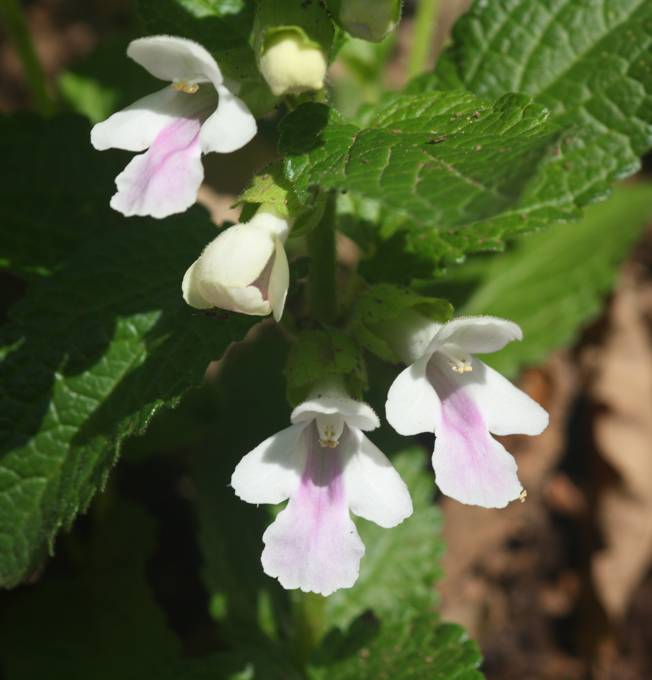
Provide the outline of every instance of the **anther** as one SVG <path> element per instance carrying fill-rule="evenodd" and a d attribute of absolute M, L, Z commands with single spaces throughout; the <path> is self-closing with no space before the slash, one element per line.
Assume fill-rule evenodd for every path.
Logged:
<path fill-rule="evenodd" d="M 451 343 L 452 344 L 445 344 L 440 351 L 444 354 L 451 368 L 455 373 L 462 374 L 472 372 L 473 368 L 471 355 L 461 349 L 457 346 Z"/>
<path fill-rule="evenodd" d="M 195 83 L 190 83 L 186 81 L 175 81 L 172 85 L 173 89 L 177 91 L 182 92 L 186 94 L 194 94 L 198 92 L 199 88 L 199 84 Z"/>

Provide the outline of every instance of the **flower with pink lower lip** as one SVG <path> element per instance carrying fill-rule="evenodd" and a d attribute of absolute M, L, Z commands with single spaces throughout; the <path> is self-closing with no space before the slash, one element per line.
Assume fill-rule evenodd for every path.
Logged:
<path fill-rule="evenodd" d="M 432 461 L 438 487 L 445 494 L 463 503 L 497 509 L 522 496 L 523 489 L 518 479 L 516 461 L 491 434 L 501 435 L 516 434 L 537 435 L 548 425 L 548 414 L 543 408 L 498 373 L 471 355 L 498 351 L 510 341 L 522 339 L 522 331 L 515 323 L 495 317 L 460 317 L 443 325 L 432 323 L 431 338 L 424 351 L 423 328 L 419 331 L 422 344 L 406 341 L 405 362 L 415 361 L 398 376 L 390 388 L 386 405 L 387 419 L 397 432 L 406 436 L 432 431 L 436 436 Z"/>
<path fill-rule="evenodd" d="M 361 431 L 379 427 L 378 417 L 367 404 L 353 400 L 338 390 L 321 390 L 297 407 L 291 415 L 292 425 L 264 441 L 240 461 L 233 474 L 231 483 L 237 495 L 245 502 L 277 504 L 289 499 L 287 507 L 280 512 L 263 536 L 262 566 L 267 574 L 278 579 L 283 587 L 328 595 L 341 588 L 351 587 L 358 578 L 360 561 L 365 550 L 349 512 L 387 528 L 396 526 L 412 514 L 412 504 L 407 487 L 386 457 Z"/>
<path fill-rule="evenodd" d="M 117 191 L 111 199 L 111 207 L 127 216 L 146 215 L 161 218 L 184 211 L 195 203 L 198 190 L 204 176 L 201 155 L 210 152 L 229 153 L 242 147 L 252 139 L 257 129 L 255 120 L 244 103 L 225 86 L 219 67 L 209 52 L 196 42 L 178 37 L 161 35 L 137 39 L 130 43 L 126 54 L 154 76 L 172 84 L 139 100 L 93 127 L 90 141 L 97 150 L 116 148 L 143 153 L 133 158 L 116 180 Z"/>

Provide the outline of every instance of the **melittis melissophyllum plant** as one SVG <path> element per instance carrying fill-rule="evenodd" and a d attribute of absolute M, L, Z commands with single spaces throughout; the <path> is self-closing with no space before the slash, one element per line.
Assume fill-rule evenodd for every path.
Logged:
<path fill-rule="evenodd" d="M 12 596 L 0 645 L 4 674 L 67 677 L 110 664 L 117 677 L 133 676 L 132 657 L 145 675 L 307 678 L 315 680 L 481 677 L 479 652 L 460 628 L 440 622 L 434 588 L 441 566 L 443 509 L 467 503 L 481 517 L 506 512 L 526 518 L 538 494 L 505 434 L 536 435 L 547 425 L 546 411 L 512 384 L 522 369 L 569 345 L 599 312 L 650 213 L 652 190 L 644 175 L 608 194 L 615 181 L 634 174 L 652 147 L 652 3 L 642 0 L 472 0 L 436 58 L 438 0 L 261 0 L 132 0 L 128 37 L 99 38 L 96 50 L 35 91 L 42 116 L 19 112 L 0 116 L 0 147 L 8 168 L 0 187 L 4 229 L 0 229 L 0 266 L 29 284 L 3 324 L 0 369 L 0 587 L 30 583 Z M 26 81 L 39 81 L 19 12 L 31 3 L 1 1 L 4 28 L 25 59 Z M 160 610 L 175 572 L 183 601 L 205 589 L 204 605 Z M 206 613 L 218 621 L 210 657 L 182 657 L 180 648 L 203 649 Z M 218 220 L 212 186 L 242 210 L 234 222 Z M 106 487 L 79 540 L 63 536 Z M 126 487 L 149 506 L 114 512 Z M 158 534 L 179 544 L 174 565 L 155 547 Z M 147 627 L 146 637 L 115 627 L 116 615 Z M 173 503 L 150 503 L 162 489 L 180 497 Z M 97 621 L 81 646 L 78 621 Z M 143 454 L 166 451 L 171 456 L 141 465 Z M 109 480 L 118 457 L 126 458 L 115 485 Z M 56 568 L 42 567 L 53 550 L 60 556 Z M 47 654 L 52 639 L 67 654 Z"/>
<path fill-rule="evenodd" d="M 187 305 L 202 310 L 219 309 L 282 321 L 290 284 L 288 254 L 307 248 L 311 261 L 306 297 L 292 311 L 292 348 L 286 373 L 292 424 L 245 454 L 233 473 L 231 487 L 244 502 L 275 505 L 288 501 L 263 535 L 262 568 L 286 588 L 327 595 L 355 585 L 365 549 L 350 513 L 390 529 L 408 519 L 413 511 L 410 491 L 386 456 L 364 433 L 379 427 L 380 419 L 362 397 L 367 385 L 364 349 L 387 361 L 409 364 L 390 387 L 386 407 L 387 420 L 401 435 L 435 433 L 433 464 L 438 489 L 461 502 L 486 507 L 502 507 L 526 494 L 517 478 L 515 460 L 491 434 L 539 434 L 547 425 L 547 412 L 473 354 L 494 352 L 523 335 L 515 322 L 488 316 L 451 318 L 453 308 L 445 301 L 390 284 L 370 286 L 354 276 L 346 285 L 356 293 L 338 301 L 335 236 L 339 211 L 335 193 L 317 187 L 304 202 L 276 165 L 258 177 L 243 195 L 243 222 L 221 230 L 188 268 L 179 287 Z M 94 126 L 90 137 L 96 149 L 115 147 L 144 153 L 134 158 L 116 180 L 118 190 L 110 205 L 125 216 L 146 215 L 161 218 L 188 209 L 195 201 L 203 176 L 201 155 L 210 152 L 230 153 L 252 140 L 258 127 L 246 103 L 237 97 L 238 82 L 225 83 L 216 59 L 202 45 L 183 37 L 159 35 L 142 37 L 130 44 L 126 54 L 168 85 Z M 275 97 L 287 97 L 291 109 L 296 95 L 321 99 L 337 29 L 371 40 L 380 40 L 398 23 L 401 7 L 399 2 L 381 2 L 371 15 L 367 2 L 343 0 L 325 4 L 258 1 L 251 39 L 260 72 Z"/>

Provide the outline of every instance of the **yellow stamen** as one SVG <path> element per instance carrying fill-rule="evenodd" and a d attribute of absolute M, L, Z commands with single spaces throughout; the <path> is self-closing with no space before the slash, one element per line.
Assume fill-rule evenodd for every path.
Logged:
<path fill-rule="evenodd" d="M 320 446 L 327 448 L 336 448 L 339 442 L 336 437 L 335 427 L 328 425 L 324 429 L 323 434 L 323 438 L 320 438 Z"/>
<path fill-rule="evenodd" d="M 524 489 L 522 489 L 520 494 L 519 497 L 519 501 L 522 503 L 524 503 L 528 495 L 526 490 Z"/>
<path fill-rule="evenodd" d="M 451 343 L 447 343 L 441 348 L 440 352 L 445 356 L 452 371 L 459 374 L 465 374 L 473 371 L 472 357 L 469 353 L 463 350 L 457 345 Z"/>
<path fill-rule="evenodd" d="M 182 92 L 186 94 L 194 94 L 198 92 L 199 88 L 199 84 L 195 83 L 190 83 L 186 81 L 177 81 L 172 83 L 172 87 L 177 91 Z"/>

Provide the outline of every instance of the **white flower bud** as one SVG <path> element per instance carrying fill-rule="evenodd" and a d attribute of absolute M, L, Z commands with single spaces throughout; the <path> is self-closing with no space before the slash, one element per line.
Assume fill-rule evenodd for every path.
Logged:
<path fill-rule="evenodd" d="M 247 314 L 264 316 L 272 313 L 277 321 L 281 319 L 289 284 L 289 266 L 283 245 L 288 233 L 288 223 L 270 212 L 258 213 L 249 223 L 234 225 L 224 231 L 205 248 L 201 255 L 186 272 L 182 285 L 183 298 L 190 306 L 200 309 L 207 309 L 215 307 Z"/>
<path fill-rule="evenodd" d="M 278 34 L 265 48 L 259 60 L 259 68 L 274 95 L 278 96 L 322 89 L 327 69 L 327 61 L 323 51 L 313 43 L 302 40 L 298 33 L 288 31 Z"/>

